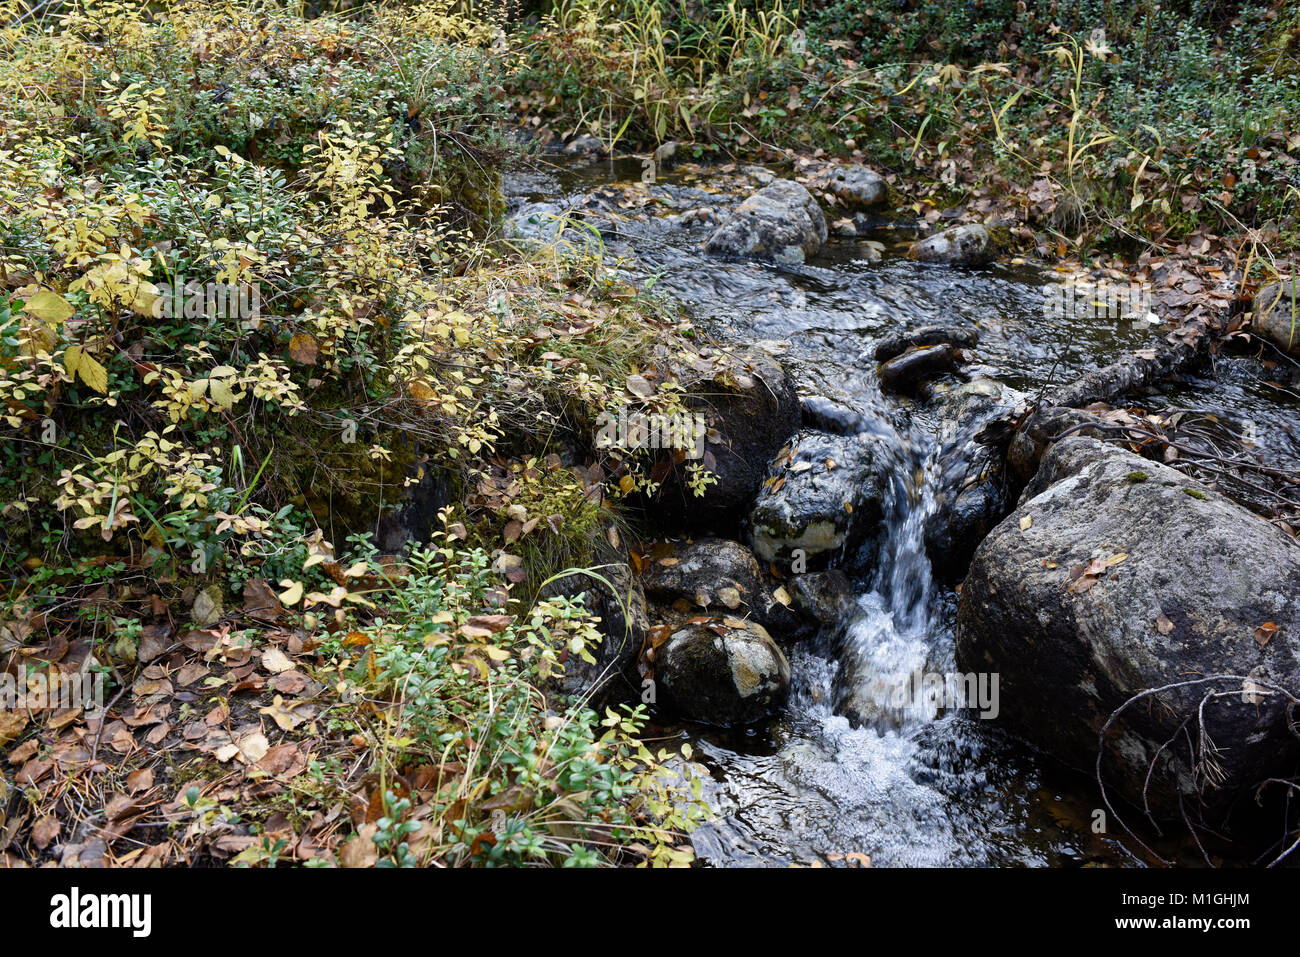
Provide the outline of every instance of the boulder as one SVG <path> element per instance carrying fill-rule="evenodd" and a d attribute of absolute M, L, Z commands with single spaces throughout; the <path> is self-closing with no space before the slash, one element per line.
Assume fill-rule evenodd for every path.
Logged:
<path fill-rule="evenodd" d="M 671 556 L 649 562 L 643 574 L 643 585 L 648 598 L 669 603 L 685 601 L 707 611 L 743 618 L 752 618 L 767 627 L 786 629 L 793 625 L 792 613 L 773 598 L 773 592 L 764 581 L 760 567 L 753 554 L 739 542 L 722 539 L 706 538 L 679 546 Z"/>
<path fill-rule="evenodd" d="M 620 561 L 604 562 L 598 573 L 605 581 L 586 574 L 574 573 L 559 579 L 542 589 L 542 597 L 583 595 L 585 608 L 600 618 L 598 629 L 603 637 L 600 644 L 592 650 L 595 665 L 571 656 L 565 663 L 565 674 L 553 680 L 553 688 L 561 694 L 586 697 L 592 707 L 640 700 L 641 682 L 637 662 L 649 628 L 645 597 L 641 582 L 631 571 L 623 554 Z"/>
<path fill-rule="evenodd" d="M 808 573 L 796 576 L 786 586 L 793 599 L 793 606 L 797 612 L 818 625 L 828 628 L 844 627 L 856 606 L 856 601 L 852 584 L 847 575 L 839 569 L 829 569 L 825 571 Z"/>
<path fill-rule="evenodd" d="M 598 137 L 590 134 L 581 134 L 575 136 L 564 145 L 563 152 L 571 156 L 590 156 L 597 157 L 609 154 L 604 144 Z"/>
<path fill-rule="evenodd" d="M 918 261 L 954 264 L 982 264 L 992 261 L 995 255 L 994 245 L 990 233 L 983 225 L 969 224 L 951 228 L 918 241 L 911 246 L 908 253 L 909 257 Z"/>
<path fill-rule="evenodd" d="M 860 545 L 879 522 L 891 466 L 880 439 L 870 434 L 837 435 L 804 430 L 769 467 L 767 478 L 745 525 L 749 543 L 760 560 L 779 563 L 801 573 L 796 559 L 819 565 Z"/>
<path fill-rule="evenodd" d="M 1007 412 L 1016 396 L 1004 387 L 989 380 L 977 380 L 949 393 L 940 400 L 940 411 L 945 418 L 934 482 L 934 509 L 926 519 L 925 540 L 933 570 L 941 577 L 952 580 L 963 576 L 976 546 L 1005 516 L 1010 507 L 1010 489 L 1003 459 L 999 452 L 980 443 L 975 438 L 988 422 Z"/>
<path fill-rule="evenodd" d="M 1139 693 L 1182 683 L 1123 709 L 1105 736 L 1103 775 L 1108 790 L 1158 818 L 1181 819 L 1182 808 L 1211 827 L 1223 826 L 1235 800 L 1249 811 L 1255 788 L 1268 777 L 1291 775 L 1300 752 L 1300 740 L 1287 727 L 1288 702 L 1266 684 L 1300 692 L 1300 547 L 1279 529 L 1177 471 L 1087 437 L 1061 439 L 1047 454 L 1017 508 L 977 549 L 961 593 L 957 630 L 958 665 L 963 671 L 1000 673 L 1001 714 L 1016 731 L 1044 750 L 1091 775 L 1097 762 L 1099 734 L 1113 714 Z"/>
<path fill-rule="evenodd" d="M 720 529 L 732 526 L 753 501 L 768 463 L 800 426 L 801 409 L 793 378 L 775 359 L 756 348 L 730 357 L 722 370 L 682 382 L 687 407 L 703 414 L 707 429 L 702 463 L 717 481 L 698 496 L 686 486 L 685 462 L 667 470 L 655 504 L 661 519 L 676 521 L 695 530 Z"/>
<path fill-rule="evenodd" d="M 1017 430 L 1008 448 L 1007 463 L 1012 476 L 1021 488 L 1034 476 L 1041 461 L 1057 437 L 1072 429 L 1079 428 L 1071 434 L 1099 438 L 1104 434 L 1098 427 L 1106 425 L 1105 421 L 1095 414 L 1071 407 L 1049 407 L 1031 412 Z"/>
<path fill-rule="evenodd" d="M 826 190 L 833 195 L 846 207 L 851 210 L 862 209 L 880 205 L 888 199 L 888 185 L 881 175 L 862 165 L 854 164 L 836 168 L 827 176 Z"/>
<path fill-rule="evenodd" d="M 729 727 L 751 725 L 775 713 L 787 698 L 791 677 L 790 667 L 783 653 L 764 628 L 756 623 L 732 618 L 716 618 L 705 622 L 688 624 L 676 630 L 656 651 L 654 668 L 657 702 L 682 719 Z"/>
<path fill-rule="evenodd" d="M 704 243 L 706 253 L 736 258 L 750 258 L 785 263 L 802 263 L 820 250 L 827 238 L 827 226 L 823 213 L 812 195 L 801 185 L 789 180 L 777 180 L 764 187 L 742 202 L 723 222 Z"/>
<path fill-rule="evenodd" d="M 1261 289 L 1255 297 L 1252 306 L 1252 327 L 1256 334 L 1270 340 L 1285 352 L 1300 358 L 1300 280 L 1293 279 L 1285 283 L 1272 283 Z"/>

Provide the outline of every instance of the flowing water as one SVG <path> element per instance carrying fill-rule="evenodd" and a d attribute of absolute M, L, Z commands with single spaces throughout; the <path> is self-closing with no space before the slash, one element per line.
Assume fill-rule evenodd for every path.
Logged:
<path fill-rule="evenodd" d="M 1087 779 L 1057 770 L 1004 732 L 998 722 L 917 694 L 899 695 L 916 674 L 953 675 L 956 594 L 933 577 L 923 542 L 924 521 L 934 508 L 933 479 L 943 422 L 931 405 L 881 395 L 872 355 L 876 342 L 902 328 L 935 322 L 971 322 L 982 335 L 966 373 L 996 383 L 1005 401 L 1030 398 L 1050 382 L 1064 382 L 1150 340 L 1153 331 L 1140 320 L 1053 320 L 1043 304 L 1053 276 L 1027 264 L 958 269 L 914 263 L 899 255 L 917 232 L 905 222 L 884 222 L 866 241 L 834 239 L 814 261 L 799 267 L 723 262 L 701 255 L 698 246 L 713 228 L 690 211 L 709 206 L 722 213 L 766 178 L 760 171 L 681 168 L 647 187 L 635 159 L 521 173 L 507 184 L 515 202 L 547 202 L 585 212 L 601 232 L 606 258 L 636 281 L 687 305 L 699 323 L 724 342 L 758 346 L 776 354 L 795 376 L 806 405 L 842 425 L 887 436 L 896 462 L 878 553 L 858 582 L 856 611 L 839 629 L 796 644 L 790 655 L 795 684 L 785 714 L 765 728 L 744 733 L 681 729 L 710 776 L 706 795 L 717 817 L 693 836 L 701 860 L 719 865 L 834 864 L 868 854 L 875 866 L 1134 864 L 1142 862 L 1120 838 L 1091 833 L 1092 812 L 1100 803 Z M 1277 399 L 1247 368 L 1225 400 L 1211 380 L 1191 382 L 1150 404 L 1247 408 L 1271 439 L 1300 456 L 1294 427 L 1296 403 Z"/>

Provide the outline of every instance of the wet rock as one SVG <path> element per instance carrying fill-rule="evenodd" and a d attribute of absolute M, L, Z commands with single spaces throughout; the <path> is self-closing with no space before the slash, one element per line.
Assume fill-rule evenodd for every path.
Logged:
<path fill-rule="evenodd" d="M 1103 433 L 1096 426 L 1102 426 L 1106 423 L 1097 415 L 1078 409 L 1066 407 L 1051 407 L 1032 412 L 1020 426 L 1010 444 L 1007 455 L 1007 464 L 1019 488 L 1033 477 L 1042 459 L 1057 437 L 1076 427 L 1095 426 L 1082 428 L 1076 434 L 1100 438 Z"/>
<path fill-rule="evenodd" d="M 668 637 L 656 651 L 654 670 L 657 701 L 673 713 L 688 720 L 729 727 L 747 726 L 770 716 L 780 708 L 788 694 L 792 672 L 784 655 L 761 624 L 732 618 L 716 618 L 708 622 L 685 625 Z"/>
<path fill-rule="evenodd" d="M 844 626 L 856 605 L 852 584 L 846 574 L 838 568 L 799 575 L 790 580 L 786 587 L 793 599 L 793 606 L 798 613 L 824 627 L 833 628 Z"/>
<path fill-rule="evenodd" d="M 852 435 L 870 430 L 872 420 L 861 412 L 823 396 L 804 396 L 800 398 L 803 424 L 808 429 L 843 435 Z"/>
<path fill-rule="evenodd" d="M 1294 773 L 1300 742 L 1287 728 L 1287 707 L 1279 694 L 1266 694 L 1251 681 L 1300 689 L 1300 548 L 1278 528 L 1168 467 L 1089 438 L 1070 437 L 1050 449 L 1017 509 L 980 544 L 962 589 L 957 631 L 958 663 L 964 671 L 1000 673 L 1001 712 L 1010 726 L 1044 750 L 1091 774 L 1098 754 L 1098 735 L 1112 713 L 1142 691 L 1216 675 L 1239 676 L 1165 691 L 1124 710 L 1107 735 L 1103 768 L 1107 787 L 1141 808 L 1145 798 L 1156 817 L 1180 818 L 1179 797 L 1190 815 L 1214 827 L 1222 825 L 1234 800 L 1249 811 L 1255 787 L 1266 778 Z M 1217 751 L 1188 755 L 1203 730 Z"/>
<path fill-rule="evenodd" d="M 553 688 L 564 695 L 585 696 L 594 708 L 614 703 L 640 701 L 641 682 L 637 661 L 649 627 L 643 585 L 626 563 L 627 555 L 604 556 L 598 564 L 606 565 L 598 572 L 606 581 L 578 573 L 561 578 L 542 589 L 542 597 L 584 595 L 584 606 L 601 620 L 597 626 L 603 639 L 592 652 L 596 664 L 587 663 L 574 655 L 565 661 L 565 674 L 553 681 Z"/>
<path fill-rule="evenodd" d="M 874 171 L 864 166 L 856 164 L 837 168 L 828 175 L 826 189 L 849 209 L 861 209 L 879 205 L 885 202 L 888 196 L 888 187 L 883 177 Z"/>
<path fill-rule="evenodd" d="M 598 138 L 589 134 L 582 134 L 574 137 L 563 146 L 563 153 L 572 156 L 604 156 L 608 153 L 602 141 Z"/>
<path fill-rule="evenodd" d="M 750 550 L 738 542 L 722 539 L 702 539 L 678 547 L 671 556 L 653 561 L 646 568 L 643 575 L 644 589 L 650 598 L 669 603 L 683 600 L 708 611 L 744 618 L 752 618 L 767 627 L 786 629 L 792 624 L 792 615 L 773 598 L 772 590 L 765 584 L 759 564 Z"/>
<path fill-rule="evenodd" d="M 805 431 L 773 462 L 746 524 L 747 538 L 758 558 L 803 572 L 797 560 L 817 564 L 855 548 L 879 522 L 890 469 L 879 438 L 866 434 L 845 436 Z"/>
<path fill-rule="evenodd" d="M 725 528 L 733 524 L 754 499 L 768 463 L 800 426 L 800 404 L 792 377 L 775 359 L 756 348 L 731 356 L 724 369 L 683 382 L 686 406 L 704 415 L 707 428 L 703 463 L 717 480 L 698 497 L 686 485 L 682 464 L 668 473 L 655 505 L 661 509 L 660 518 L 677 521 L 696 530 Z"/>
<path fill-rule="evenodd" d="M 803 186 L 788 180 L 777 180 L 764 187 L 741 203 L 704 243 L 704 250 L 710 254 L 739 258 L 751 258 L 786 263 L 801 263 L 818 252 L 827 240 L 827 228 L 824 216 L 815 199 Z"/>
<path fill-rule="evenodd" d="M 936 346 L 942 344 L 965 348 L 975 347 L 979 340 L 979 330 L 973 325 L 963 323 L 947 325 L 927 325 L 893 335 L 879 342 L 875 350 L 875 358 L 877 362 L 884 362 L 899 356 L 911 348 Z"/>
<path fill-rule="evenodd" d="M 882 388 L 896 392 L 912 392 L 926 380 L 956 370 L 957 351 L 947 342 L 932 346 L 913 347 L 880 365 L 878 371 Z"/>
<path fill-rule="evenodd" d="M 976 380 L 940 399 L 940 412 L 945 418 L 934 483 L 935 508 L 926 522 L 925 539 L 933 570 L 940 577 L 951 580 L 962 577 L 978 544 L 1005 516 L 1011 505 L 1011 492 L 1003 458 L 999 452 L 975 440 L 988 422 L 1007 412 L 1018 396 L 991 380 Z"/>
<path fill-rule="evenodd" d="M 431 533 L 440 527 L 439 511 L 450 502 L 448 475 L 444 470 L 424 465 L 418 467 L 415 479 L 402 490 L 400 503 L 396 508 L 383 512 L 378 521 L 374 538 L 376 546 L 381 552 L 395 553 L 411 542 L 424 543 L 428 541 Z"/>
<path fill-rule="evenodd" d="M 716 224 L 718 218 L 715 209 L 706 206 L 692 209 L 667 217 L 666 222 L 685 228 L 712 225 Z"/>
<path fill-rule="evenodd" d="M 1300 280 L 1293 279 L 1288 282 L 1269 284 L 1259 291 L 1252 304 L 1253 319 L 1252 328 L 1256 334 L 1273 342 L 1285 352 L 1300 357 Z"/>
<path fill-rule="evenodd" d="M 921 261 L 954 264 L 982 264 L 992 261 L 995 255 L 994 245 L 990 233 L 983 225 L 969 224 L 948 229 L 914 243 L 908 253 L 909 257 Z"/>

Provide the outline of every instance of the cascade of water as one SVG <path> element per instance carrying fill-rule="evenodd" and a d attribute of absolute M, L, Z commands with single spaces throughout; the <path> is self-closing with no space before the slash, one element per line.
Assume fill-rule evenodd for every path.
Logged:
<path fill-rule="evenodd" d="M 838 693 L 842 709 L 865 723 L 902 727 L 934 719 L 936 704 L 922 696 L 916 677 L 925 671 L 931 652 L 934 580 L 925 545 L 925 527 L 936 506 L 934 494 L 937 448 L 915 436 L 898 436 L 892 481 L 886 498 L 883 535 L 869 591 L 858 599 L 858 613 L 848 628 L 842 644 L 843 669 L 846 684 Z"/>

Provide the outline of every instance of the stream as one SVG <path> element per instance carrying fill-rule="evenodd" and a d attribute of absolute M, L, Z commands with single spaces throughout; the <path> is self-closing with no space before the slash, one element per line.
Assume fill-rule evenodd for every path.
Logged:
<path fill-rule="evenodd" d="M 724 343 L 758 346 L 774 354 L 793 373 L 804 400 L 890 439 L 896 464 L 876 566 L 855 581 L 856 609 L 842 627 L 790 647 L 793 692 L 781 718 L 746 734 L 689 727 L 675 729 L 709 773 L 705 793 L 716 817 L 692 836 L 697 854 L 705 865 L 835 865 L 867 854 L 873 866 L 1133 866 L 1145 863 L 1133 844 L 1091 830 L 1092 810 L 1101 805 L 1091 781 L 1058 768 L 1020 743 L 998 724 L 966 712 L 894 704 L 890 691 L 914 672 L 954 673 L 955 591 L 933 577 L 922 538 L 943 422 L 930 405 L 881 393 L 873 353 L 876 342 L 901 328 L 941 322 L 972 322 L 982 334 L 965 374 L 992 382 L 1005 402 L 1024 400 L 1150 342 L 1155 333 L 1144 319 L 1052 319 L 1044 297 L 1058 277 L 1037 265 L 1013 262 L 976 270 L 915 263 L 901 256 L 917 230 L 904 221 L 880 221 L 871 241 L 832 238 L 820 255 L 800 267 L 716 260 L 698 249 L 715 224 L 690 212 L 708 206 L 721 213 L 760 186 L 768 174 L 752 168 L 713 170 L 683 165 L 649 185 L 641 182 L 641 160 L 629 158 L 518 172 L 506 181 L 511 204 L 546 203 L 582 209 L 601 233 L 607 259 L 636 283 L 685 304 L 698 323 Z M 1280 457 L 1300 460 L 1299 402 L 1266 384 L 1267 372 L 1251 359 L 1236 359 L 1148 400 L 1150 409 L 1193 408 L 1234 429 L 1249 427 Z M 842 713 L 847 699 L 861 720 L 855 725 Z"/>

